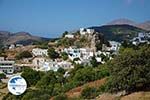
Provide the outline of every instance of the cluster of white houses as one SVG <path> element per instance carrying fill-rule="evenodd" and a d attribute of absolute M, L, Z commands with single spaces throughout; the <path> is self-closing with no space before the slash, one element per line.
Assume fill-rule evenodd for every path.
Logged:
<path fill-rule="evenodd" d="M 109 41 L 109 42 L 111 46 L 109 47 L 108 47 L 104 45 L 102 51 L 98 51 L 96 52 L 90 48 L 78 48 L 74 47 L 64 48 L 58 53 L 65 52 L 66 52 L 68 56 L 69 60 L 63 61 L 65 60 L 59 59 L 57 59 L 53 60 L 49 59 L 48 54 L 48 49 L 44 49 L 36 48 L 32 49 L 33 58 L 29 58 L 31 61 L 31 63 L 27 64 L 15 64 L 15 62 L 14 61 L 10 61 L 3 59 L 5 58 L 0 58 L 0 71 L 6 73 L 10 74 L 14 72 L 16 68 L 15 69 L 15 65 L 18 66 L 32 66 L 33 69 L 43 71 L 47 71 L 51 70 L 56 71 L 60 68 L 66 69 L 70 69 L 74 68 L 72 61 L 73 61 L 78 64 L 90 64 L 90 61 L 92 57 L 96 57 L 94 58 L 98 61 L 97 62 L 103 63 L 101 64 L 105 63 L 101 56 L 102 54 L 110 59 L 112 59 L 111 54 L 112 51 L 116 55 L 119 49 L 121 44 L 117 42 L 113 41 Z M 80 30 L 80 34 L 83 35 L 90 34 L 94 32 L 94 30 L 92 29 L 87 29 L 81 28 Z M 64 37 L 70 38 L 74 38 L 74 35 L 71 35 L 69 34 Z"/>
<path fill-rule="evenodd" d="M 138 45 L 142 43 L 148 43 L 149 45 L 150 39 L 150 33 L 138 33 L 138 36 L 133 38 L 131 41 L 133 45 Z"/>
<path fill-rule="evenodd" d="M 67 53 L 70 60 L 74 61 L 74 59 L 78 58 L 75 62 L 75 63 L 84 64 L 88 64 L 93 56 L 95 56 L 95 57 L 97 61 L 97 62 L 104 63 L 106 62 L 104 61 L 103 61 L 100 55 L 104 54 L 102 55 L 109 57 L 111 60 L 110 52 L 114 52 L 112 53 L 117 54 L 121 45 L 120 43 L 114 41 L 110 41 L 110 45 L 111 45 L 110 47 L 106 47 L 104 51 L 99 51 L 95 52 L 90 48 L 78 48 L 72 47 L 66 48 L 62 51 Z"/>
<path fill-rule="evenodd" d="M 64 61 L 60 61 L 56 60 L 55 61 L 48 59 L 44 57 L 37 57 L 33 59 L 32 63 L 34 67 L 35 70 L 43 71 L 47 71 L 51 70 L 56 71 L 60 68 L 67 69 L 73 68 L 73 67 L 71 62 Z"/>

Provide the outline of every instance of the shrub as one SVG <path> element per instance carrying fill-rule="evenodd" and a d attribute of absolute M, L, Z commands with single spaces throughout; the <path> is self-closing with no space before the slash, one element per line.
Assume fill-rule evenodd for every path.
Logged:
<path fill-rule="evenodd" d="M 67 96 L 65 94 L 62 94 L 55 96 L 53 100 L 68 100 Z"/>
<path fill-rule="evenodd" d="M 83 89 L 81 93 L 81 96 L 85 99 L 93 99 L 97 96 L 97 92 L 96 88 L 91 87 L 87 87 Z"/>
<path fill-rule="evenodd" d="M 66 52 L 62 52 L 64 53 L 61 53 L 61 55 L 63 59 L 63 60 L 67 60 L 68 58 L 68 54 Z"/>
<path fill-rule="evenodd" d="M 32 57 L 32 54 L 28 51 L 24 51 L 19 53 L 14 57 L 19 60 L 24 58 L 28 58 Z"/>
<path fill-rule="evenodd" d="M 49 48 L 48 50 L 48 54 L 51 59 L 55 59 L 59 57 L 59 55 L 55 50 L 54 48 Z"/>

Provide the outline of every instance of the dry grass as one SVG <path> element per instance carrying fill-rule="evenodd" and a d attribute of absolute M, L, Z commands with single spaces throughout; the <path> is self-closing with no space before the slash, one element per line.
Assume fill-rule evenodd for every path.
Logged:
<path fill-rule="evenodd" d="M 96 87 L 96 88 L 101 86 L 102 85 L 106 82 L 106 78 L 102 78 L 104 79 L 93 81 L 94 82 L 90 82 L 81 86 L 75 88 L 67 92 L 66 91 L 66 95 L 70 98 L 72 98 L 79 97 L 84 87 L 88 86 L 89 87 Z"/>
<path fill-rule="evenodd" d="M 120 99 L 122 100 L 150 100 L 150 92 L 146 92 L 142 91 L 140 92 L 136 92 L 125 96 Z"/>

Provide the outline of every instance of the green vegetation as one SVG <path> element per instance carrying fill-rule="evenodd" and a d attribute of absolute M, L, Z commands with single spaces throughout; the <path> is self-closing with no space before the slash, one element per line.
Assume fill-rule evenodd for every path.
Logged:
<path fill-rule="evenodd" d="M 25 68 L 21 76 L 24 77 L 27 82 L 28 86 L 30 87 L 31 86 L 35 86 L 35 85 L 41 78 L 44 74 L 43 72 L 38 72 L 29 68 Z"/>
<path fill-rule="evenodd" d="M 52 97 L 54 96 L 55 100 L 57 100 L 60 98 L 62 99 L 60 100 L 65 100 L 67 99 L 66 95 L 63 94 L 71 89 L 84 84 L 85 83 L 99 79 L 100 79 L 109 75 L 109 70 L 108 72 L 107 68 L 103 68 L 102 66 L 94 67 L 79 65 L 75 65 L 75 68 L 71 70 L 68 74 L 70 74 L 70 76 L 68 77 L 64 77 L 65 70 L 61 68 L 56 72 L 53 71 L 43 72 L 36 71 L 29 68 L 25 68 L 21 76 L 25 78 L 27 82 L 28 86 L 28 90 L 21 96 L 14 96 L 10 94 L 7 94 L 4 98 L 3 100 L 41 100 L 48 100 Z M 105 65 L 104 67 L 106 67 Z"/>
<path fill-rule="evenodd" d="M 93 99 L 100 94 L 104 92 L 117 92 L 122 91 L 124 90 L 128 92 L 132 92 L 138 90 L 142 90 L 150 86 L 150 58 L 150 45 L 142 45 L 138 47 L 129 46 L 121 48 L 120 53 L 119 55 L 115 56 L 116 57 L 112 60 L 102 65 L 99 65 L 93 57 L 92 62 L 92 66 L 88 66 L 75 64 L 74 66 L 75 68 L 68 71 L 69 76 L 65 77 L 64 76 L 66 70 L 65 70 L 61 68 L 56 72 L 52 71 L 44 72 L 35 71 L 31 69 L 24 69 L 22 75 L 26 80 L 28 84 L 28 90 L 21 96 L 17 97 L 10 94 L 6 94 L 8 95 L 4 97 L 4 100 L 39 100 L 37 99 L 43 100 L 47 100 L 51 98 L 52 97 L 54 97 L 54 100 L 66 100 L 68 99 L 66 95 L 64 93 L 75 87 L 80 86 L 86 83 L 104 78 L 104 77 L 108 77 L 107 83 L 99 87 L 94 88 L 90 87 L 85 87 L 82 92 L 81 95 L 81 99 Z M 54 49 L 48 51 L 51 52 L 52 57 L 56 57 L 54 54 L 56 53 Z M 100 55 L 103 59 L 107 59 L 104 55 Z M 67 55 L 65 54 L 61 54 L 61 56 Z"/>
<path fill-rule="evenodd" d="M 91 28 L 94 29 L 98 31 L 99 33 L 103 33 L 106 40 L 110 40 L 121 41 L 128 39 L 132 39 L 133 37 L 137 36 L 137 33 L 142 32 L 146 32 L 145 30 L 129 25 L 105 25 L 107 26 L 93 27 Z"/>
<path fill-rule="evenodd" d="M 6 55 L 3 47 L 0 47 L 0 57 L 8 57 Z"/>
<path fill-rule="evenodd" d="M 40 42 L 35 42 L 34 45 L 35 45 L 39 48 L 44 49 L 48 49 L 48 45 L 49 41 L 38 41 Z"/>
<path fill-rule="evenodd" d="M 56 96 L 55 96 L 53 100 L 68 100 L 67 96 L 64 94 L 60 94 Z"/>
<path fill-rule="evenodd" d="M 96 59 L 95 60 L 95 56 L 93 56 L 90 62 L 92 66 L 93 67 L 97 67 L 98 65 L 98 63 Z"/>
<path fill-rule="evenodd" d="M 97 95 L 97 89 L 92 87 L 85 87 L 82 91 L 81 95 L 83 99 L 94 99 Z"/>
<path fill-rule="evenodd" d="M 55 59 L 59 57 L 59 55 L 55 50 L 54 48 L 49 48 L 48 50 L 48 54 L 51 59 Z"/>
<path fill-rule="evenodd" d="M 75 40 L 73 39 L 67 38 L 63 38 L 59 40 L 58 41 L 57 46 L 62 46 L 66 47 L 73 46 L 73 44 Z"/>
<path fill-rule="evenodd" d="M 62 35 L 62 37 L 66 37 L 64 36 L 70 33 L 68 31 L 67 32 L 66 30 Z"/>
<path fill-rule="evenodd" d="M 0 73 L 0 80 L 6 78 L 6 75 L 4 73 Z"/>
<path fill-rule="evenodd" d="M 61 58 L 62 56 L 63 60 L 67 60 L 68 58 L 68 54 L 66 52 L 62 52 L 64 53 L 61 53 Z"/>
<path fill-rule="evenodd" d="M 146 46 L 141 46 L 140 48 L 136 50 L 132 48 L 127 48 L 123 51 L 122 51 L 121 55 L 117 56 L 114 60 L 111 61 L 110 66 L 111 66 L 110 69 L 111 74 L 108 83 L 108 90 L 112 92 L 116 92 L 120 91 L 125 90 L 129 92 L 139 90 L 145 89 L 144 88 L 149 86 L 150 82 L 150 58 L 150 46 L 148 45 L 144 45 Z"/>
<path fill-rule="evenodd" d="M 32 54 L 28 51 L 23 51 L 19 53 L 14 57 L 19 60 L 25 58 L 31 58 L 32 56 Z"/>

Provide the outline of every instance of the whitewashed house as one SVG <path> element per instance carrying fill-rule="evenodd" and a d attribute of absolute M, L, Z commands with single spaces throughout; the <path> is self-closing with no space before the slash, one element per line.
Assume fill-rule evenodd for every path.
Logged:
<path fill-rule="evenodd" d="M 118 52 L 120 48 L 121 44 L 119 42 L 113 41 L 109 41 L 111 47 L 110 48 L 109 47 L 110 51 Z"/>
<path fill-rule="evenodd" d="M 42 57 L 35 57 L 32 61 L 32 63 L 33 65 L 36 70 L 40 69 L 40 67 L 42 67 L 46 60 L 46 58 Z"/>
<path fill-rule="evenodd" d="M 33 55 L 36 56 L 48 56 L 48 49 L 46 49 L 34 48 L 32 51 Z"/>
<path fill-rule="evenodd" d="M 82 35 L 93 34 L 95 32 L 94 29 L 81 28 L 80 29 L 80 34 Z"/>
<path fill-rule="evenodd" d="M 23 47 L 23 45 L 21 44 L 16 44 L 16 47 Z"/>
<path fill-rule="evenodd" d="M 16 62 L 13 61 L 5 60 L 4 57 L 0 57 L 0 72 L 2 72 L 8 74 L 13 74 L 14 70 L 14 63 Z"/>
<path fill-rule="evenodd" d="M 14 49 L 15 48 L 15 44 L 11 44 L 9 47 L 9 49 Z"/>
<path fill-rule="evenodd" d="M 57 71 L 60 67 L 64 69 L 69 69 L 73 68 L 72 63 L 71 62 L 63 61 L 59 61 L 55 60 L 55 61 L 47 59 L 43 57 L 37 57 L 33 59 L 32 63 L 34 67 L 35 70 L 44 71 L 49 71 L 50 70 Z"/>
<path fill-rule="evenodd" d="M 141 43 L 147 43 L 148 42 L 148 38 L 150 38 L 150 35 L 147 33 L 138 33 L 138 36 L 133 38 L 132 40 L 131 40 L 133 45 L 139 45 Z"/>
<path fill-rule="evenodd" d="M 66 37 L 64 38 L 74 38 L 74 35 L 70 34 L 68 34 L 64 36 Z"/>
<path fill-rule="evenodd" d="M 62 51 L 65 52 L 68 54 L 69 59 L 73 61 L 75 58 L 80 58 L 81 55 L 80 50 L 81 49 L 75 49 L 77 48 L 68 47 L 70 48 L 66 48 Z"/>
<path fill-rule="evenodd" d="M 42 68 L 41 66 L 39 70 L 42 71 L 48 71 L 51 70 L 56 71 L 60 68 L 67 69 L 75 68 L 73 67 L 71 62 L 63 61 L 59 62 L 55 61 L 46 61 L 45 63 L 44 61 Z"/>

